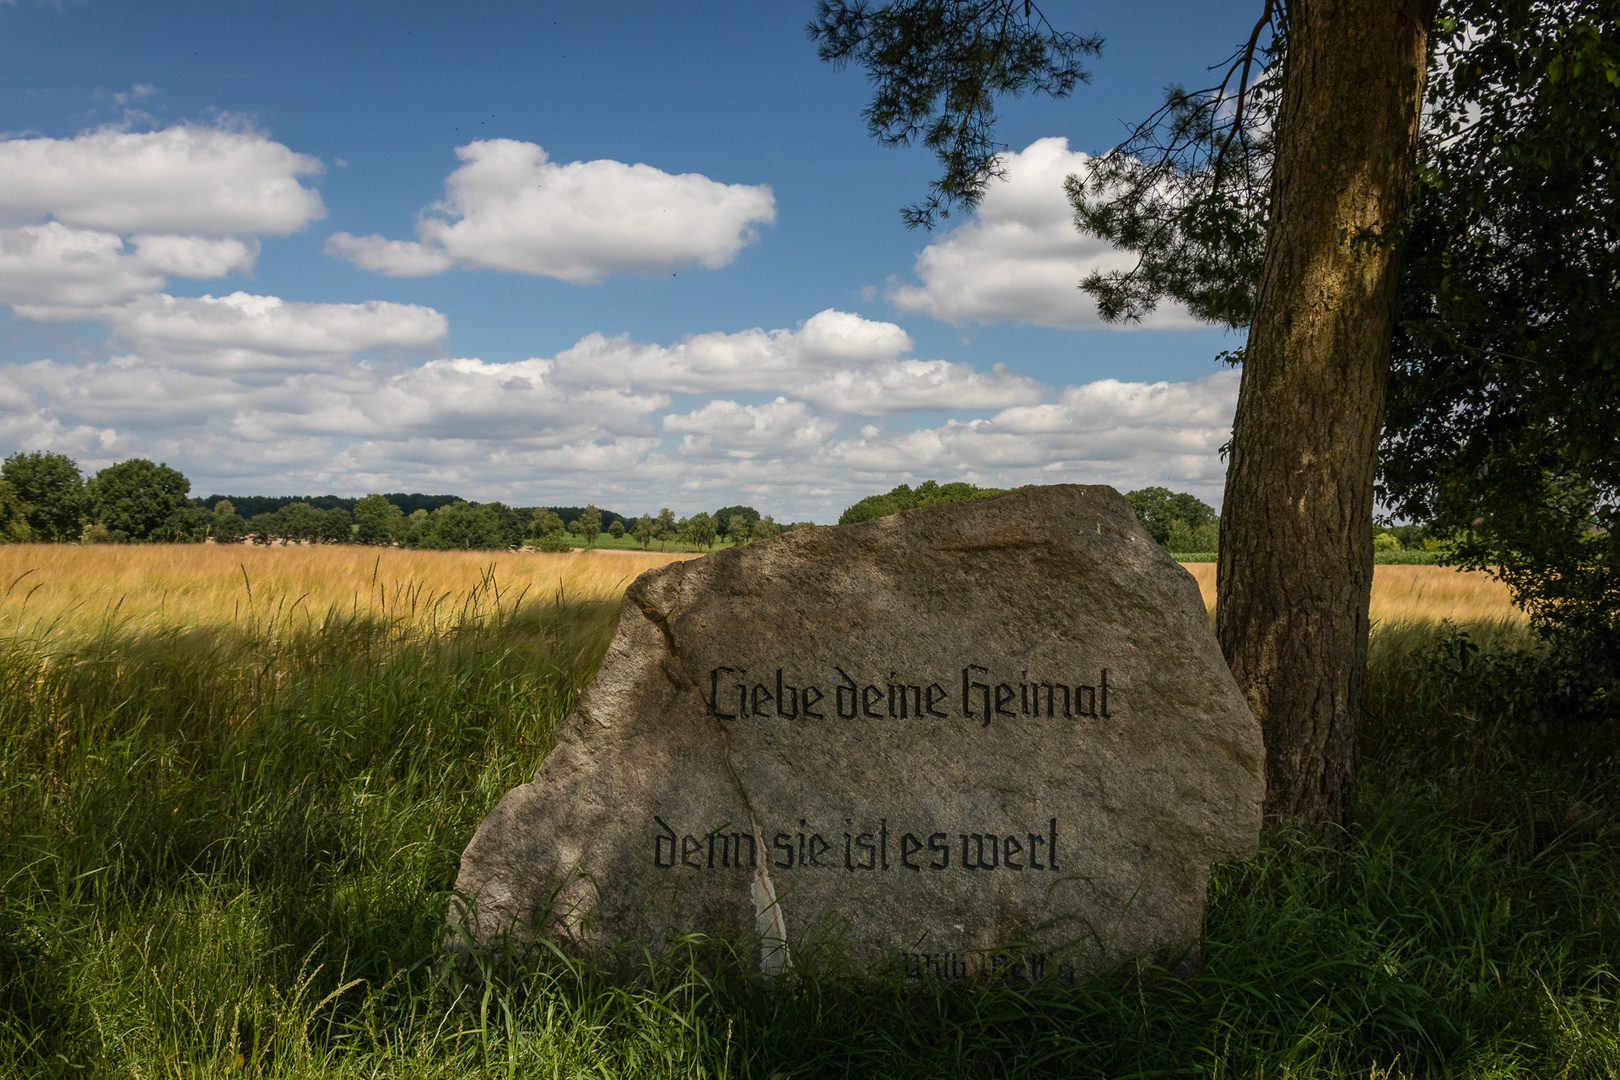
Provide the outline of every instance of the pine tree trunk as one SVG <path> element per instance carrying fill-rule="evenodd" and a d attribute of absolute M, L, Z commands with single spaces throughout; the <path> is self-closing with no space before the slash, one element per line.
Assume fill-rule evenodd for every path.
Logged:
<path fill-rule="evenodd" d="M 1401 228 L 1408 210 L 1430 24 L 1437 0 L 1293 0 L 1265 260 L 1242 372 L 1220 527 L 1217 630 L 1225 656 L 1262 727 L 1266 748 L 1266 820 L 1311 828 L 1332 841 L 1354 816 L 1357 787 L 1357 737 L 1363 700 L 1372 564 L 1373 479 L 1396 311 Z"/>

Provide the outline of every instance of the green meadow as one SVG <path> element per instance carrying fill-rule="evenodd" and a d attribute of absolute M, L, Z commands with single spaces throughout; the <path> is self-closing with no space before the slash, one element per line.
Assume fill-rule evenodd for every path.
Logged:
<path fill-rule="evenodd" d="M 1268 836 L 1257 859 L 1215 872 L 1196 977 L 1177 980 L 1119 967 L 1076 984 L 917 986 L 806 968 L 767 983 L 700 938 L 680 942 L 635 980 L 613 984 L 564 957 L 543 952 L 519 964 L 448 967 L 437 961 L 459 852 L 495 799 L 530 775 L 605 650 L 618 614 L 612 595 L 501 591 L 488 580 L 440 601 L 431 621 L 360 604 L 228 609 L 215 620 L 123 619 L 111 604 L 92 617 L 8 621 L 0 665 L 0 1075 L 20 1077 L 1165 1077 L 1614 1077 L 1620 1074 L 1620 849 L 1614 781 L 1588 761 L 1537 753 L 1534 733 L 1505 730 L 1487 711 L 1460 709 L 1444 645 L 1460 627 L 1420 618 L 1375 629 L 1361 818 L 1341 855 L 1289 834 Z M 1520 642 L 1522 624 L 1497 617 L 1462 626 L 1477 644 Z"/>

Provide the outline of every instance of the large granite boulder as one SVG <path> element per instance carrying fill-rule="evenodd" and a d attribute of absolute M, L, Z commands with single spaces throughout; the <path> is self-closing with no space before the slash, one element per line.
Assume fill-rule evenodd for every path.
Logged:
<path fill-rule="evenodd" d="M 616 639 L 533 781 L 509 792 L 482 824 L 462 857 L 454 920 L 469 938 L 488 944 L 547 935 L 610 963 L 616 946 L 657 947 L 675 933 L 700 930 L 756 948 L 767 972 L 833 948 L 846 962 L 902 964 L 918 975 L 1072 972 L 1125 956 L 1171 957 L 1198 937 L 1211 863 L 1253 855 L 1260 826 L 1263 757 L 1260 733 L 1221 656 L 1194 579 L 1143 531 L 1126 501 L 1108 486 L 1049 486 L 978 501 L 921 508 L 856 525 L 809 529 L 646 572 L 627 589 Z"/>

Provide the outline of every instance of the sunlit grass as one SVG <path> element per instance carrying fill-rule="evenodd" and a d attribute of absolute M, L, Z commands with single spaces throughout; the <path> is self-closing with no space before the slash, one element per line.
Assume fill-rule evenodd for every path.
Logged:
<path fill-rule="evenodd" d="M 334 614 L 376 616 L 431 626 L 455 620 L 458 607 L 482 589 L 485 601 L 507 604 L 563 597 L 586 600 L 616 597 L 642 570 L 695 555 L 651 552 L 578 552 L 572 553 L 431 551 L 329 545 L 256 547 L 244 545 L 187 544 L 183 545 L 0 545 L 0 634 L 30 634 L 54 624 L 83 630 L 114 624 L 128 628 L 197 626 L 249 622 L 305 623 Z"/>
<path fill-rule="evenodd" d="M 1370 615 L 1374 623 L 1401 624 L 1449 619 L 1459 621 L 1502 620 L 1517 621 L 1523 617 L 1513 605 L 1506 587 L 1483 572 L 1464 572 L 1454 568 L 1430 565 L 1376 565 L 1374 573 Z M 1207 608 L 1213 609 L 1216 597 L 1216 563 L 1189 563 L 1183 565 L 1197 580 Z"/>
<path fill-rule="evenodd" d="M 55 575 L 54 623 L 33 609 L 19 631 L 0 636 L 0 1077 L 1217 1078 L 1620 1077 L 1620 822 L 1612 782 L 1577 779 L 1526 762 L 1463 755 L 1430 769 L 1405 744 L 1409 716 L 1445 707 L 1409 658 L 1436 638 L 1432 618 L 1376 626 L 1368 682 L 1374 728 L 1382 742 L 1366 763 L 1361 820 L 1341 855 L 1290 836 L 1269 836 L 1256 860 L 1216 869 L 1201 943 L 1203 968 L 1194 978 L 1139 979 L 1128 967 L 1073 986 L 961 984 L 926 989 L 884 979 L 827 978 L 807 969 L 776 983 L 714 962 L 716 949 L 692 939 L 636 979 L 612 981 L 561 956 L 496 966 L 486 959 L 478 979 L 438 963 L 458 855 L 494 801 L 527 778 L 552 745 L 552 732 L 602 658 L 631 556 L 490 556 L 348 550 L 119 549 L 81 565 L 35 561 Z M 243 615 L 228 576 L 245 555 L 258 604 L 259 581 L 275 582 L 279 616 Z M 214 583 L 180 600 L 137 593 L 141 581 L 175 582 L 188 566 Z M 1462 623 L 1480 642 L 1513 644 L 1523 638 L 1522 622 Z M 372 572 L 407 585 L 368 607 Z M 1456 617 L 1421 580 L 1421 610 Z M 139 617 L 109 621 L 98 614 L 118 597 Z M 17 626 L 18 586 L 1 610 Z"/>
<path fill-rule="evenodd" d="M 610 550 L 553 554 L 531 552 L 450 552 L 324 545 L 263 547 L 203 545 L 0 545 L 0 633 L 30 633 L 54 623 L 84 629 L 104 626 L 109 619 L 126 626 L 196 626 L 235 621 L 323 617 L 333 611 L 433 623 L 477 589 L 495 589 L 506 601 L 561 596 L 587 599 L 615 597 L 643 570 L 696 554 Z M 1503 586 L 1482 573 L 1462 573 L 1444 566 L 1376 566 L 1371 610 L 1374 622 L 1400 623 L 1447 619 L 1470 621 L 1520 618 Z M 1185 564 L 1198 582 L 1207 606 L 1214 604 L 1215 564 Z"/>

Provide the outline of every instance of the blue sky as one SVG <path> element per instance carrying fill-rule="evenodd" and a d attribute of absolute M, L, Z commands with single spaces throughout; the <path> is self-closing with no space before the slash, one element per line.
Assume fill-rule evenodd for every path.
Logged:
<path fill-rule="evenodd" d="M 1103 328 L 1075 283 L 1088 268 L 1121 258 L 1069 228 L 1061 181 L 1156 105 L 1168 81 L 1199 82 L 1246 34 L 1253 3 L 1047 4 L 1055 25 L 1107 38 L 1093 81 L 1064 102 L 1005 101 L 998 138 L 1009 146 L 1009 181 L 994 187 L 978 214 L 948 220 L 931 233 L 906 230 L 897 210 L 923 194 L 935 168 L 926 150 L 886 150 L 863 131 L 864 74 L 819 63 L 804 31 L 811 3 L 670 3 L 38 3 L 0 0 L 0 447 L 69 452 L 87 471 L 137 455 L 168 461 L 192 478 L 194 493 L 268 494 L 421 490 L 522 504 L 596 502 L 625 512 L 749 503 L 782 519 L 828 521 L 857 497 L 909 481 L 1161 483 L 1217 502 L 1237 375 L 1211 359 L 1235 340 L 1169 310 L 1142 329 Z"/>

